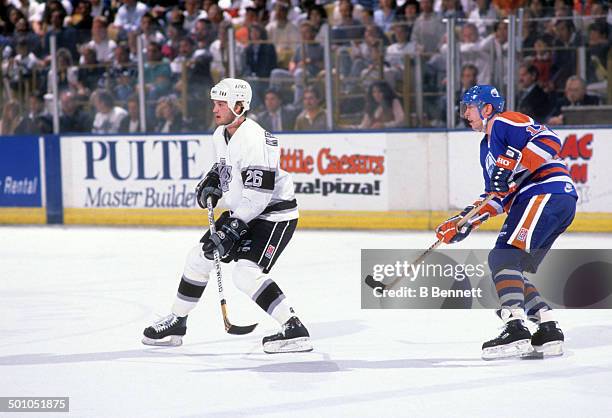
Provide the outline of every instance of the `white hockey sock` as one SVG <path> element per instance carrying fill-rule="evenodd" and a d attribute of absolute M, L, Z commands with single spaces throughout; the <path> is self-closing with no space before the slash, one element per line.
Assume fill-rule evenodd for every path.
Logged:
<path fill-rule="evenodd" d="M 288 302 L 284 294 L 277 284 L 270 278 L 262 272 L 261 267 L 249 260 L 239 260 L 234 270 L 233 275 L 234 283 L 240 290 L 246 294 L 265 311 L 281 324 L 283 324 L 290 318 L 296 315 L 294 310 Z"/>
<path fill-rule="evenodd" d="M 208 281 L 209 275 L 213 265 L 212 261 L 205 258 L 202 253 L 200 245 L 193 248 L 188 255 L 185 263 L 183 275 L 172 308 L 172 312 L 176 315 L 182 317 L 188 315 L 190 311 L 194 308 L 201 297 Z"/>

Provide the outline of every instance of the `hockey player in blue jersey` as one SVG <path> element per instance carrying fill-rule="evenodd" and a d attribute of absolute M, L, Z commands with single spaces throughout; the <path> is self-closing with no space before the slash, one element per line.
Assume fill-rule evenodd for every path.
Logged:
<path fill-rule="evenodd" d="M 461 116 L 466 119 L 473 130 L 484 134 L 480 144 L 480 159 L 484 180 L 484 194 L 472 205 L 465 208 L 459 215 L 451 217 L 436 228 L 437 237 L 446 243 L 453 243 L 463 240 L 473 230 L 490 217 L 506 212 L 507 217 L 488 260 L 501 308 L 498 313 L 506 325 L 499 336 L 482 344 L 482 357 L 487 360 L 525 355 L 536 352 L 546 356 L 563 354 L 563 334 L 553 316 L 551 308 L 524 274 L 534 273 L 558 236 L 566 230 L 574 218 L 577 195 L 567 167 L 559 157 L 561 142 L 557 134 L 543 125 L 536 124 L 532 118 L 524 114 L 504 110 L 504 100 L 495 87 L 487 85 L 475 85 L 462 96 Z M 461 227 L 457 227 L 458 221 L 490 194 L 495 196 Z M 538 324 L 538 330 L 532 335 L 523 322 L 528 318 Z"/>

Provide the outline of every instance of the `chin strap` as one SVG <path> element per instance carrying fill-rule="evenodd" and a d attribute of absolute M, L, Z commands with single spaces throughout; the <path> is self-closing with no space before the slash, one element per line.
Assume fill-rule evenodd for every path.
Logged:
<path fill-rule="evenodd" d="M 496 112 L 493 112 L 490 117 L 486 118 L 482 115 L 481 109 L 479 108 L 478 110 L 480 119 L 482 120 L 482 127 L 483 125 L 481 132 L 486 133 L 487 131 L 487 125 L 490 120 L 496 115 Z"/>
<path fill-rule="evenodd" d="M 245 112 L 244 107 L 241 113 L 239 114 L 236 113 L 233 108 L 230 108 L 230 110 L 235 116 L 235 118 L 229 124 L 223 125 L 223 128 L 226 129 L 232 126 L 237 123 L 239 119 L 243 116 Z"/>

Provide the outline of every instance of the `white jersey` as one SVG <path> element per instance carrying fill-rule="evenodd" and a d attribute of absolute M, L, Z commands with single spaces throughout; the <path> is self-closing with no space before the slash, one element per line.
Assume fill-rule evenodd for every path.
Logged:
<path fill-rule="evenodd" d="M 276 222 L 285 221 L 298 218 L 298 211 L 294 193 L 294 186 L 291 176 L 280 168 L 280 150 L 278 139 L 264 129 L 256 122 L 247 118 L 238 128 L 233 135 L 229 138 L 224 127 L 218 127 L 213 134 L 213 140 L 225 206 L 232 212 L 232 216 L 236 217 L 247 223 L 256 218 Z"/>

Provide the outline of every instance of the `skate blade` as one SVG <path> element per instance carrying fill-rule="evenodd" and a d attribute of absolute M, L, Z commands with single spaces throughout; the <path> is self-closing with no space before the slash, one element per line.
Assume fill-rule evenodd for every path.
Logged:
<path fill-rule="evenodd" d="M 155 340 L 157 339 L 152 339 L 147 337 L 143 337 L 142 342 L 144 345 L 157 346 L 163 346 L 174 347 L 182 345 L 182 336 L 170 336 L 163 339 Z"/>
<path fill-rule="evenodd" d="M 529 339 L 525 339 L 501 346 L 487 348 L 483 349 L 481 357 L 485 361 L 505 359 L 508 358 L 521 357 L 530 353 L 534 350 Z"/>
<path fill-rule="evenodd" d="M 274 341 L 268 342 L 263 345 L 263 351 L 269 354 L 286 353 L 305 352 L 309 352 L 313 350 L 313 348 L 309 337 L 300 337 L 289 340 L 279 341 Z"/>
<path fill-rule="evenodd" d="M 564 345 L 563 341 L 553 341 L 546 343 L 541 346 L 533 346 L 534 350 L 538 353 L 543 357 L 549 357 L 562 356 L 564 353 Z"/>

